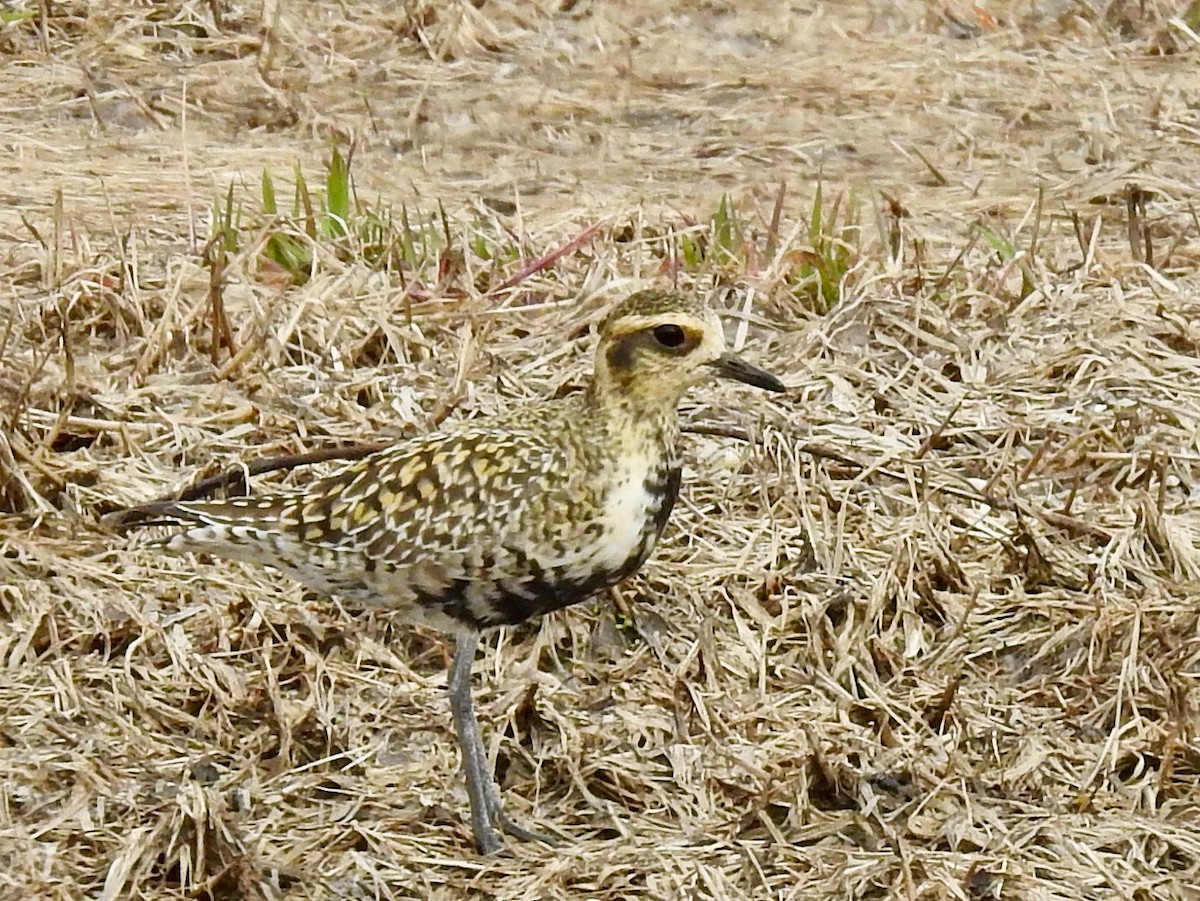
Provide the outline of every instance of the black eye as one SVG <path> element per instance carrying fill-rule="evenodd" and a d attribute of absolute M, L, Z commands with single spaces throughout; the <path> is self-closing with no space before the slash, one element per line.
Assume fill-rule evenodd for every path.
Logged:
<path fill-rule="evenodd" d="M 655 340 L 664 347 L 669 348 L 678 348 L 685 342 L 686 336 L 684 331 L 680 326 L 672 324 L 664 324 L 654 328 L 653 333 Z"/>

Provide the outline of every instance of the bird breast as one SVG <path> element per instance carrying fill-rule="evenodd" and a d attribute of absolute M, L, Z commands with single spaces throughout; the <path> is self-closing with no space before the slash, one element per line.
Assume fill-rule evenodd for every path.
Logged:
<path fill-rule="evenodd" d="M 655 461 L 660 465 L 651 465 L 649 461 L 631 460 L 619 466 L 602 498 L 601 529 L 588 564 L 597 571 L 624 573 L 632 571 L 648 556 L 666 520 L 678 485 L 678 474 L 666 461 Z"/>

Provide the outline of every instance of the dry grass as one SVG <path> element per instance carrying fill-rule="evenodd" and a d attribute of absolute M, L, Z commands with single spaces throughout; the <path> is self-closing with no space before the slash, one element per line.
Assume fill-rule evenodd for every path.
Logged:
<path fill-rule="evenodd" d="M 212 2 L 8 4 L 2 12 L 0 291 L 0 896 L 51 898 L 421 898 L 1184 899 L 1200 885 L 1200 609 L 1200 218 L 1196 10 L 1182 2 L 931 4 L 769 4 L 365 2 L 248 5 Z M 95 513 L 162 494 L 242 459 L 414 432 L 577 385 L 589 366 L 587 324 L 606 301 L 638 285 L 675 282 L 691 291 L 726 285 L 746 352 L 796 387 L 780 401 L 714 387 L 693 399 L 685 494 L 658 555 L 624 590 L 627 618 L 603 598 L 499 637 L 487 649 L 478 698 L 511 809 L 577 837 L 563 852 L 525 845 L 486 861 L 472 855 L 446 702 L 442 638 L 317 600 L 259 570 L 155 557 L 97 527 Z M 352 140 L 359 197 L 407 211 L 430 247 L 390 267 L 368 266 L 351 241 L 315 240 L 313 267 L 299 286 L 260 252 L 272 234 L 305 229 L 261 214 L 258 181 L 268 167 L 283 198 L 295 163 L 318 186 L 331 143 Z M 243 214 L 241 242 L 213 267 L 211 216 L 230 186 Z M 841 287 L 825 305 L 818 282 L 830 270 Z"/>

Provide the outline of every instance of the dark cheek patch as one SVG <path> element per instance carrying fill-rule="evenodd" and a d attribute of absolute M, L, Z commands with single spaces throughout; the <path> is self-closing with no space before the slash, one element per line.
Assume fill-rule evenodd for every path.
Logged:
<path fill-rule="evenodd" d="M 623 337 L 614 342 L 612 346 L 608 348 L 606 355 L 608 365 L 611 371 L 626 371 L 632 366 L 639 334 L 635 333 Z"/>

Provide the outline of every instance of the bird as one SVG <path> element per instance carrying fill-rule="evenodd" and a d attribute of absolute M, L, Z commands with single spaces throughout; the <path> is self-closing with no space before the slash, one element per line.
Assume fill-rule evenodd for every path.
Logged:
<path fill-rule="evenodd" d="M 359 605 L 397 611 L 402 620 L 447 632 L 455 638 L 447 688 L 470 806 L 470 824 L 476 850 L 485 856 L 504 846 L 502 835 L 555 845 L 560 839 L 526 827 L 506 813 L 486 752 L 472 698 L 472 668 L 481 634 L 496 627 L 522 623 L 585 600 L 635 573 L 648 558 L 665 527 L 681 487 L 679 404 L 687 391 L 714 374 L 774 393 L 786 390 L 781 380 L 728 351 L 718 313 L 699 297 L 648 288 L 619 301 L 599 325 L 593 372 L 585 389 L 395 442 L 292 490 L 224 499 L 158 501 L 138 506 L 139 512 L 177 529 L 151 544 L 173 554 L 203 554 L 270 567 L 317 592 Z"/>

